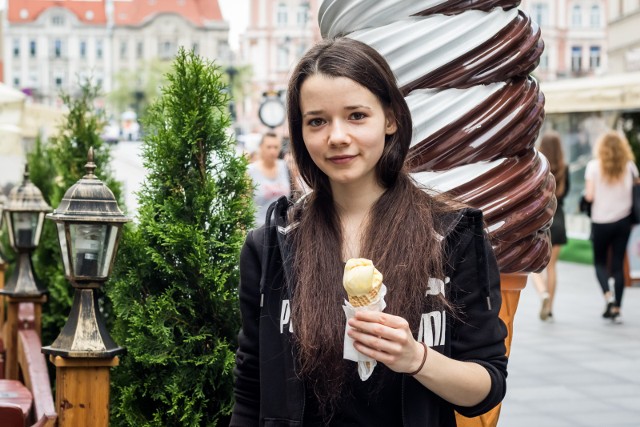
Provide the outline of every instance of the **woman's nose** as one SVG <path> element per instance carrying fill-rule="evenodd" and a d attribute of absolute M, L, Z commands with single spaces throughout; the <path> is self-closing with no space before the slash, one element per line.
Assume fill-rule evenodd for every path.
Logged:
<path fill-rule="evenodd" d="M 334 145 L 341 145 L 349 143 L 349 137 L 345 127 L 344 123 L 338 121 L 334 121 L 331 126 L 331 130 L 329 136 L 329 144 Z"/>

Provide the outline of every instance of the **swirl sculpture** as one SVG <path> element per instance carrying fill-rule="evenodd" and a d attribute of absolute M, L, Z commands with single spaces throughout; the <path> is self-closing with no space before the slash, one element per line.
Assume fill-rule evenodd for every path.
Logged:
<path fill-rule="evenodd" d="M 526 13 L 516 9 L 520 2 L 512 0 L 325 0 L 320 8 L 319 20 L 322 37 L 346 36 L 369 44 L 385 57 L 395 74 L 411 111 L 414 127 L 412 145 L 407 162 L 418 181 L 438 191 L 443 191 L 472 206 L 482 209 L 501 273 L 527 273 L 541 271 L 549 261 L 551 247 L 548 230 L 556 208 L 555 183 L 547 161 L 533 148 L 544 119 L 544 97 L 536 80 L 528 74 L 536 68 L 544 47 L 539 28 Z"/>

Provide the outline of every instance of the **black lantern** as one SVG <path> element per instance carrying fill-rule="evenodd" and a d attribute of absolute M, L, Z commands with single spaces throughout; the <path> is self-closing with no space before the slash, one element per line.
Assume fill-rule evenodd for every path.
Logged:
<path fill-rule="evenodd" d="M 123 224 L 131 220 L 121 211 L 111 190 L 93 174 L 96 166 L 93 160 L 94 155 L 92 147 L 88 154 L 88 161 L 85 167 L 88 174 L 67 190 L 59 206 L 47 218 L 56 222 L 65 275 L 75 289 L 75 295 L 69 319 L 62 332 L 52 345 L 44 348 L 42 352 L 70 357 L 110 357 L 121 352 L 122 348 L 116 346 L 110 337 L 99 312 L 96 290 L 108 279 L 112 269 Z"/>
<path fill-rule="evenodd" d="M 93 160 L 93 149 L 90 149 L 86 166 L 87 174 L 75 184 L 67 190 L 57 209 L 46 217 L 56 223 L 66 279 L 75 287 L 98 287 L 109 278 L 113 264 L 122 226 L 129 220 L 120 209 L 111 190 L 93 174 L 96 166 Z"/>
<path fill-rule="evenodd" d="M 41 192 L 29 179 L 28 165 L 26 166 L 22 183 L 11 190 L 7 203 L 4 205 L 3 214 L 7 227 L 10 245 L 18 254 L 17 264 L 11 277 L 0 293 L 15 296 L 37 296 L 47 293 L 38 284 L 33 272 L 30 254 L 37 246 L 39 242 L 45 213 L 51 210 L 50 206 L 44 200 Z"/>

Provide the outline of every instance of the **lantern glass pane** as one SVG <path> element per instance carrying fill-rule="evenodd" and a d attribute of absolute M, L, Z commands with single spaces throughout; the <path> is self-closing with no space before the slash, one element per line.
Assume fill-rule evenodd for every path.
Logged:
<path fill-rule="evenodd" d="M 69 258 L 69 254 L 64 224 L 60 223 L 56 224 L 57 228 L 58 236 L 62 257 L 64 267 L 65 275 L 70 277 L 71 273 Z"/>
<path fill-rule="evenodd" d="M 111 266 L 113 258 L 119 232 L 119 227 L 111 224 L 108 228 L 108 232 L 106 238 L 107 240 L 102 263 L 102 277 L 107 277 L 110 272 L 109 270 Z"/>
<path fill-rule="evenodd" d="M 38 225 L 39 213 L 37 212 L 12 212 L 12 221 L 15 246 L 17 248 L 28 248 L 36 246 L 36 230 Z"/>
<path fill-rule="evenodd" d="M 44 222 L 45 212 L 38 212 L 37 215 L 37 223 L 35 235 L 34 240 L 34 244 L 36 247 L 39 243 Z"/>
<path fill-rule="evenodd" d="M 79 276 L 99 278 L 106 277 L 101 274 L 104 270 L 104 251 L 108 236 L 109 226 L 105 224 L 85 223 L 69 223 L 71 252 L 74 275 Z"/>

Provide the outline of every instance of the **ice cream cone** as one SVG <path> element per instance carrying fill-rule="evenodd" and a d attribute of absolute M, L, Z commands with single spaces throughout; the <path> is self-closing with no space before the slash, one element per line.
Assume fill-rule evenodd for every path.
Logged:
<path fill-rule="evenodd" d="M 371 260 L 363 258 L 352 258 L 347 261 L 345 268 L 343 279 L 343 285 L 348 295 L 349 303 L 354 307 L 363 307 L 377 301 L 382 283 L 382 275 L 373 265 Z"/>
<path fill-rule="evenodd" d="M 356 295 L 349 295 L 348 298 L 350 304 L 354 307 L 361 307 L 366 306 L 376 301 L 380 290 L 382 285 L 378 285 L 377 287 L 373 289 L 368 293 L 364 295 L 354 296 Z"/>

